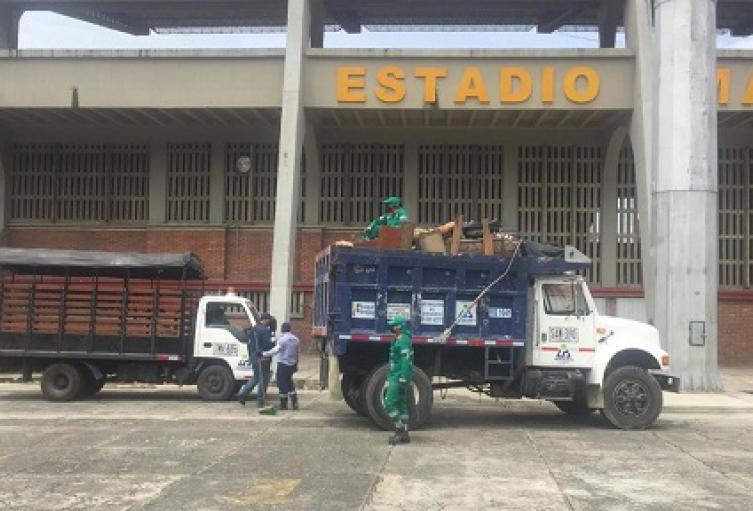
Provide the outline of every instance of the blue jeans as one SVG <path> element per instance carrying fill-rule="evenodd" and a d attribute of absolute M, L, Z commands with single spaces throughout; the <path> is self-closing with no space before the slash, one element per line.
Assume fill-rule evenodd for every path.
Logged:
<path fill-rule="evenodd" d="M 271 367 L 271 359 L 259 359 L 257 358 L 252 360 L 253 378 L 244 384 L 239 393 L 239 398 L 245 398 L 259 383 L 259 377 L 261 374 L 261 382 L 257 394 L 257 402 L 259 406 L 265 405 L 267 391 L 270 379 Z"/>

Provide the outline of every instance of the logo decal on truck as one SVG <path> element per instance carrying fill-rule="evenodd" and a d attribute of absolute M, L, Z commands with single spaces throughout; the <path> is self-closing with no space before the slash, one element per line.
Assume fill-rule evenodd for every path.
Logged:
<path fill-rule="evenodd" d="M 559 350 L 555 356 L 555 361 L 566 363 L 571 361 L 572 357 L 570 352 L 567 346 L 563 344 L 561 345 Z"/>

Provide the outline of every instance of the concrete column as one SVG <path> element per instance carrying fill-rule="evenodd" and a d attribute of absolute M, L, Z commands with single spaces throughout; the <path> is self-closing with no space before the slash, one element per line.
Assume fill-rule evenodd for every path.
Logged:
<path fill-rule="evenodd" d="M 210 224 L 215 225 L 220 225 L 224 223 L 224 210 L 225 188 L 224 176 L 225 156 L 225 144 L 223 140 L 213 139 L 211 146 L 210 169 Z"/>
<path fill-rule="evenodd" d="M 0 49 L 18 49 L 19 24 L 23 11 L 13 6 L 0 6 Z"/>
<path fill-rule="evenodd" d="M 148 223 L 151 225 L 160 225 L 166 223 L 167 213 L 166 209 L 167 197 L 168 168 L 167 149 L 167 143 L 165 139 L 161 138 L 156 138 L 151 141 L 150 175 L 149 178 L 149 218 Z"/>
<path fill-rule="evenodd" d="M 311 48 L 324 48 L 325 24 L 326 11 L 323 0 L 311 0 L 311 5 L 310 9 L 311 13 L 310 18 L 310 44 Z"/>
<path fill-rule="evenodd" d="M 617 231 L 618 227 L 617 200 L 618 169 L 620 153 L 628 134 L 624 127 L 618 127 L 612 134 L 607 144 L 602 171 L 602 204 L 600 218 L 600 237 L 602 264 L 601 278 L 603 287 L 617 287 Z"/>
<path fill-rule="evenodd" d="M 502 224 L 504 228 L 514 232 L 519 229 L 518 218 L 518 173 L 519 157 L 518 148 L 519 144 L 516 142 L 506 141 L 504 147 L 503 206 L 503 213 Z"/>
<path fill-rule="evenodd" d="M 599 10 L 598 23 L 599 21 L 599 40 L 601 48 L 614 48 L 616 44 L 616 33 L 620 19 L 620 15 L 624 8 L 623 5 L 626 0 L 602 0 Z"/>
<path fill-rule="evenodd" d="M 305 52 L 309 44 L 309 29 L 310 25 L 309 0 L 289 0 L 288 5 L 288 19 L 283 83 L 277 192 L 277 207 L 275 216 L 272 264 L 270 308 L 272 314 L 281 322 L 289 319 L 295 258 L 297 216 L 300 194 L 300 172 L 305 129 L 302 92 Z"/>
<path fill-rule="evenodd" d="M 305 209 L 305 224 L 310 225 L 319 225 L 319 211 L 321 199 L 321 161 L 319 141 L 315 129 L 311 124 L 307 124 L 304 140 L 304 149 L 306 157 L 306 179 L 305 188 L 306 192 Z"/>
<path fill-rule="evenodd" d="M 419 213 L 419 174 L 418 170 L 419 160 L 419 144 L 414 141 L 406 141 L 404 148 L 404 183 L 402 200 L 404 205 L 408 211 L 410 220 L 414 222 L 418 223 Z"/>
<path fill-rule="evenodd" d="M 625 18 L 626 46 L 635 52 L 635 73 L 633 111 L 629 130 L 634 157 L 636 177 L 636 190 L 640 235 L 642 242 L 642 278 L 646 303 L 647 319 L 649 323 L 654 323 L 654 311 L 653 306 L 655 290 L 656 258 L 655 250 L 650 241 L 652 237 L 652 199 L 655 162 L 655 142 L 654 137 L 656 94 L 656 77 L 658 71 L 652 20 L 652 0 L 632 0 L 625 3 Z"/>
<path fill-rule="evenodd" d="M 656 38 L 659 60 L 656 140 L 657 144 L 654 204 L 654 226 L 652 242 L 655 247 L 657 269 L 654 320 L 670 355 L 673 372 L 680 376 L 683 389 L 689 391 L 709 391 L 720 389 L 717 364 L 718 225 L 717 210 L 718 173 L 717 164 L 716 54 L 716 0 L 672 0 L 656 3 Z"/>

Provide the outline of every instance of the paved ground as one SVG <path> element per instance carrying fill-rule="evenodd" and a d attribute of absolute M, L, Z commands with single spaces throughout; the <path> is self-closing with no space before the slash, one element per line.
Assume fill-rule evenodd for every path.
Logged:
<path fill-rule="evenodd" d="M 43 402 L 36 384 L 0 384 L 0 509 L 186 509 L 405 510 L 464 509 L 751 509 L 753 505 L 753 400 L 751 371 L 741 371 L 728 394 L 711 396 L 668 396 L 666 409 L 655 428 L 640 433 L 608 429 L 597 416 L 577 421 L 565 416 L 549 404 L 534 402 L 498 402 L 459 391 L 437 402 L 431 428 L 415 433 L 412 445 L 392 448 L 386 444 L 387 433 L 373 429 L 367 420 L 354 415 L 343 403 L 329 401 L 327 393 L 305 392 L 302 411 L 264 418 L 234 403 L 203 403 L 191 388 L 106 388 L 96 399 L 68 404 Z"/>

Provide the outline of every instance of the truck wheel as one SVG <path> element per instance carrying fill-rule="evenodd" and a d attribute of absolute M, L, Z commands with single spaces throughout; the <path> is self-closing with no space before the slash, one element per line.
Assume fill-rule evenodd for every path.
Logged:
<path fill-rule="evenodd" d="M 661 412 L 663 401 L 662 391 L 657 381 L 643 369 L 635 366 L 626 366 L 617 369 L 608 375 L 604 384 L 604 403 L 603 416 L 615 427 L 621 429 L 643 429 L 653 424 Z"/>
<path fill-rule="evenodd" d="M 84 382 L 84 378 L 79 368 L 69 363 L 57 363 L 48 367 L 43 373 L 41 384 L 41 388 L 44 395 L 49 401 L 63 402 L 75 400 L 80 395 Z"/>
<path fill-rule="evenodd" d="M 200 396 L 205 400 L 210 401 L 226 401 L 232 396 L 235 389 L 235 383 L 234 378 L 231 372 L 226 366 L 215 364 L 207 367 L 200 373 L 197 383 Z"/>
<path fill-rule="evenodd" d="M 343 397 L 347 405 L 360 416 L 369 417 L 365 399 L 365 386 L 363 385 L 364 379 L 363 377 L 354 373 L 343 373 L 342 378 L 341 385 Z"/>
<path fill-rule="evenodd" d="M 586 416 L 592 414 L 596 409 L 588 407 L 586 400 L 585 393 L 580 391 L 575 394 L 573 401 L 553 401 L 554 405 L 560 410 L 568 415 L 577 416 Z"/>
<path fill-rule="evenodd" d="M 389 364 L 385 364 L 372 371 L 365 383 L 365 401 L 369 417 L 377 426 L 385 430 L 394 430 L 394 425 L 387 415 L 384 409 L 384 396 L 387 386 L 387 378 L 389 370 Z M 418 429 L 428 421 L 433 404 L 433 391 L 430 379 L 419 367 L 413 366 L 413 385 L 409 397 L 409 429 Z"/>

